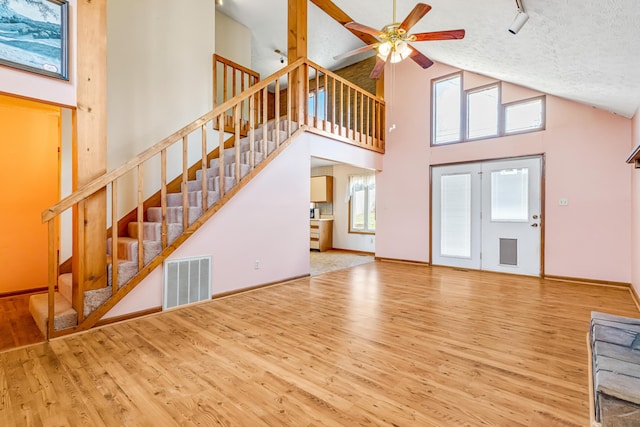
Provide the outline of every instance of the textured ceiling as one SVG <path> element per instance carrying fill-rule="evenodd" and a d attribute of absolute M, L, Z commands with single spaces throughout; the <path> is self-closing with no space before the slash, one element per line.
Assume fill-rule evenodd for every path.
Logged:
<path fill-rule="evenodd" d="M 630 118 L 635 114 L 640 103 L 640 3 L 636 0 L 522 0 L 530 19 L 516 36 L 507 31 L 515 15 L 516 9 L 515 0 L 426 0 L 433 8 L 410 32 L 420 32 L 462 28 L 467 31 L 464 41 L 418 42 L 413 45 L 432 60 L 576 101 Z M 251 29 L 253 49 L 252 56 L 253 67 L 263 76 L 270 75 L 282 66 L 275 49 L 286 50 L 287 0 L 225 0 L 218 10 Z M 349 58 L 349 62 L 332 60 L 333 56 L 364 45 L 358 39 L 309 2 L 308 58 L 329 69 L 337 69 L 366 57 L 372 53 Z M 381 28 L 392 21 L 392 0 L 334 0 L 335 4 L 358 22 L 376 28 Z M 400 22 L 416 4 L 416 0 L 397 0 L 397 18 Z"/>

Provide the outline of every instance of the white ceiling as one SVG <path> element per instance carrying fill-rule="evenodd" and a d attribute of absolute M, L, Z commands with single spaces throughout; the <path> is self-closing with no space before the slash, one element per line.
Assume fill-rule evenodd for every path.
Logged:
<path fill-rule="evenodd" d="M 576 101 L 630 118 L 634 115 L 640 104 L 640 3 L 636 0 L 522 0 L 530 19 L 516 36 L 507 31 L 515 15 L 516 5 L 514 0 L 426 0 L 433 8 L 411 31 L 412 33 L 463 28 L 467 32 L 464 40 L 413 43 L 415 47 L 432 60 Z M 264 77 L 283 67 L 274 49 L 287 50 L 287 0 L 224 0 L 224 6 L 217 6 L 218 10 L 252 30 L 252 67 Z M 361 41 L 310 2 L 308 13 L 308 57 L 323 67 L 334 70 L 367 57 L 371 53 L 349 58 L 349 62 L 332 60 L 334 56 L 364 45 Z M 392 0 L 333 0 L 337 5 L 357 22 L 376 28 L 381 28 L 392 21 Z M 414 0 L 397 0 L 397 20 L 401 22 L 418 1 Z"/>

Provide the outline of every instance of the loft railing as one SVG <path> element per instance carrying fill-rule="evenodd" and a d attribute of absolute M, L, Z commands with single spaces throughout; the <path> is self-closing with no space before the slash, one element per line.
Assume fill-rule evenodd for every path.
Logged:
<path fill-rule="evenodd" d="M 310 131 L 378 152 L 384 153 L 384 101 L 306 59 L 300 59 L 217 106 L 209 112 L 112 171 L 87 184 L 42 213 L 42 220 L 48 224 L 49 238 L 48 338 L 88 329 L 94 325 L 183 242 L 275 157 L 295 136 L 304 131 Z M 69 210 L 75 213 L 73 240 L 80 253 L 83 249 L 78 242 L 85 242 L 83 228 L 86 199 L 100 192 L 107 194 L 107 208 L 104 214 L 111 226 L 111 257 L 105 256 L 105 266 L 111 264 L 111 295 L 105 302 L 85 317 L 82 312 L 84 308 L 82 275 L 74 280 L 74 299 L 74 307 L 81 307 L 78 313 L 78 326 L 60 331 L 54 329 L 55 291 L 58 287 L 60 215 Z M 119 287 L 118 248 L 119 231 L 118 218 L 133 208 L 137 224 L 137 274 Z M 162 214 L 161 231 L 161 253 L 153 259 L 145 261 L 142 224 L 145 219 L 145 198 L 157 191 Z M 171 191 L 170 176 L 175 177 L 182 194 L 182 234 L 170 242 L 168 238 L 167 195 Z M 197 170 L 201 171 L 201 198 L 202 214 L 195 222 L 189 223 L 188 187 Z M 211 153 L 216 150 L 219 154 L 219 201 L 209 208 L 207 177 Z M 228 171 L 237 184 L 226 192 L 224 171 Z M 309 103 L 311 93 L 320 94 L 320 88 L 327 92 L 324 103 L 316 97 Z M 241 145 L 242 129 L 245 119 L 248 144 Z M 249 159 L 250 171 L 241 171 L 241 159 Z M 233 124 L 232 133 L 213 129 L 227 129 L 228 116 Z M 259 152 L 268 157 L 258 163 L 255 156 Z M 269 148 L 269 135 L 274 137 L 275 147 Z M 83 256 L 74 255 L 74 262 L 82 263 Z M 230 138 L 235 142 L 231 148 L 228 143 Z M 83 272 L 81 264 L 76 271 Z M 273 133 L 263 129 L 276 129 Z"/>

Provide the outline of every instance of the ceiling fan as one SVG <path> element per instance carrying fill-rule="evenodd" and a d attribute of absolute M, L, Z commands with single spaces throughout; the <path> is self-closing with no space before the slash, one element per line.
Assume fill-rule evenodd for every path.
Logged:
<path fill-rule="evenodd" d="M 408 57 L 425 69 L 433 65 L 432 61 L 409 44 L 409 42 L 463 39 L 465 35 L 464 29 L 409 34 L 410 29 L 431 10 L 431 6 L 423 3 L 418 3 L 401 23 L 396 22 L 396 0 L 393 0 L 393 23 L 387 25 L 380 30 L 354 22 L 345 23 L 346 28 L 368 34 L 377 38 L 378 42 L 339 55 L 333 58 L 339 60 L 366 51 L 376 49 L 378 53 L 376 63 L 370 75 L 371 79 L 377 79 L 382 74 L 386 62 L 397 63 Z"/>

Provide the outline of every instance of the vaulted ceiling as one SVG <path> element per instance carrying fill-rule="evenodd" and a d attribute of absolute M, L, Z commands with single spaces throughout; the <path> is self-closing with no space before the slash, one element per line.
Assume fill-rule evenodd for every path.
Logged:
<path fill-rule="evenodd" d="M 414 43 L 415 47 L 432 60 L 576 101 L 630 118 L 635 114 L 640 103 L 640 5 L 637 0 L 522 0 L 530 19 L 518 34 L 512 35 L 507 31 L 516 13 L 515 0 L 425 0 L 433 8 L 410 32 L 421 32 L 463 28 L 467 32 L 464 40 Z M 252 67 L 265 77 L 281 68 L 280 57 L 274 49 L 287 50 L 287 0 L 225 0 L 218 10 L 252 30 Z M 365 44 L 310 2 L 308 14 L 308 57 L 323 67 L 334 70 L 372 55 L 371 52 L 335 62 L 334 56 Z M 335 4 L 357 22 L 376 28 L 381 28 L 392 21 L 393 0 L 333 0 Z M 397 18 L 400 22 L 416 4 L 416 0 L 397 0 Z"/>

